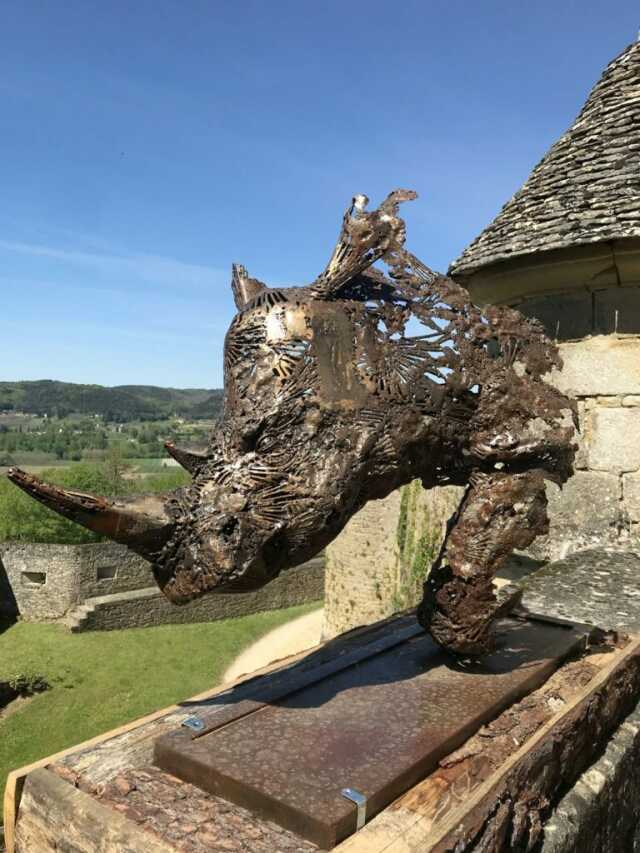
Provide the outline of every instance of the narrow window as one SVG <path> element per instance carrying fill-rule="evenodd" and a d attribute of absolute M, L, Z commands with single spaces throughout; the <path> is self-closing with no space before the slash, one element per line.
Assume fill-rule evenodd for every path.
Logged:
<path fill-rule="evenodd" d="M 116 578 L 117 572 L 117 568 L 114 566 L 100 566 L 97 570 L 97 580 L 112 580 Z"/>
<path fill-rule="evenodd" d="M 26 587 L 35 588 L 45 585 L 46 581 L 46 572 L 22 572 L 23 583 Z"/>

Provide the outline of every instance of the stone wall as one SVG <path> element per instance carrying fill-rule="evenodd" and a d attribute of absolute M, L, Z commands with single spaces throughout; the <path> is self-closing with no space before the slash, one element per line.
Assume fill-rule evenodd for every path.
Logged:
<path fill-rule="evenodd" d="M 325 609 L 323 631 L 323 638 L 327 639 L 361 624 L 368 624 L 391 614 L 397 559 L 396 533 L 401 501 L 400 492 L 395 492 L 382 500 L 370 501 L 348 523 L 342 532 L 326 549 Z"/>
<path fill-rule="evenodd" d="M 123 546 L 112 543 L 100 543 L 80 545 L 62 545 L 23 543 L 0 543 L 0 579 L 6 577 L 20 617 L 26 621 L 38 621 L 60 619 L 86 598 L 149 587 L 154 582 L 149 564 Z"/>
<path fill-rule="evenodd" d="M 598 545 L 614 545 L 634 541 L 640 534 L 640 336 L 608 334 L 589 337 L 582 340 L 559 342 L 564 365 L 561 372 L 555 371 L 550 378 L 563 392 L 577 399 L 580 424 L 579 448 L 576 461 L 576 474 L 561 490 L 551 483 L 547 487 L 551 524 L 549 536 L 537 540 L 530 551 L 533 555 L 548 559 L 559 559 L 577 550 Z M 573 332 L 583 331 L 574 318 Z"/>
<path fill-rule="evenodd" d="M 640 794 L 640 774 L 637 769 L 640 758 L 640 705 L 638 705 L 614 734 L 602 756 L 584 772 L 576 783 L 563 797 L 544 826 L 544 841 L 541 847 L 542 853 L 610 853 L 640 851 L 640 823 L 638 819 L 638 798 Z M 613 549 L 598 548 L 574 553 L 565 559 L 552 563 L 528 576 L 523 582 L 524 604 L 531 611 L 553 617 L 594 624 L 604 628 L 637 633 L 640 628 L 640 552 L 617 547 Z"/>
<path fill-rule="evenodd" d="M 0 615 L 13 615 L 14 610 L 24 621 L 46 621 L 63 619 L 88 600 L 79 630 L 116 628 L 193 622 L 229 618 L 263 610 L 276 609 L 322 599 L 324 591 L 324 555 L 285 573 L 262 589 L 252 593 L 232 595 L 209 595 L 182 607 L 169 603 L 157 588 L 149 564 L 123 546 L 111 542 L 82 545 L 61 545 L 18 543 L 0 543 L 0 592 L 5 608 L 0 608 Z"/>
<path fill-rule="evenodd" d="M 324 592 L 324 557 L 319 557 L 286 571 L 264 587 L 254 592 L 239 594 L 208 594 L 197 600 L 181 606 L 170 603 L 155 586 L 144 590 L 138 590 L 91 599 L 91 609 L 82 623 L 81 630 L 110 630 L 135 627 L 145 627 L 163 624 L 179 624 L 203 622 L 234 618 L 260 612 L 291 607 L 297 605 L 322 600 Z"/>
<path fill-rule="evenodd" d="M 18 608 L 16 599 L 5 568 L 0 557 L 0 623 L 7 619 L 12 621 L 18 616 Z"/>
<path fill-rule="evenodd" d="M 357 626 L 371 623 L 414 605 L 419 600 L 425 575 L 442 542 L 447 521 L 459 503 L 462 492 L 460 488 L 448 487 L 425 491 L 417 480 L 383 499 L 370 502 L 352 518 L 337 539 L 327 547 L 326 554 L 325 609 L 323 637 L 327 639 Z"/>
<path fill-rule="evenodd" d="M 640 759 L 640 707 L 636 707 L 612 737 L 603 756 L 582 775 L 574 786 L 560 801 L 551 818 L 544 826 L 544 839 L 540 853 L 603 853 L 607 851 L 625 853 L 640 853 L 640 823 L 638 819 L 638 801 L 640 797 L 640 774 L 638 770 Z"/>

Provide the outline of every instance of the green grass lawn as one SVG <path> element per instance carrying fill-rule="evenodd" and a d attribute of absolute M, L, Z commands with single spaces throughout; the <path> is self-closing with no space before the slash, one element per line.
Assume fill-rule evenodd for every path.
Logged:
<path fill-rule="evenodd" d="M 52 686 L 51 690 L 36 696 L 0 721 L 0 804 L 7 772 L 151 712 L 180 701 L 215 686 L 230 663 L 242 650 L 271 629 L 317 608 L 320 604 L 314 603 L 283 610 L 266 612 L 236 619 L 202 624 L 166 626 L 105 632 L 69 633 L 62 625 L 17 623 L 0 634 L 0 678 L 23 672 L 40 672 Z"/>

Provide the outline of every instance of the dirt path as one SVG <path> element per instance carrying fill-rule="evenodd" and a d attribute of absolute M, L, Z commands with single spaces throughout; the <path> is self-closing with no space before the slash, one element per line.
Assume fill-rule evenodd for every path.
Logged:
<path fill-rule="evenodd" d="M 238 656 L 224 673 L 222 680 L 224 682 L 237 678 L 241 675 L 250 673 L 275 661 L 317 645 L 320 641 L 324 610 L 320 608 L 273 630 L 268 633 Z"/>

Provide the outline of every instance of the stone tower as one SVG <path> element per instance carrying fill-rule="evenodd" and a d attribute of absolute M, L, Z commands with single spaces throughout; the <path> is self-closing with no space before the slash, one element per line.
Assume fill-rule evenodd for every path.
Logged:
<path fill-rule="evenodd" d="M 559 387 L 578 398 L 582 434 L 576 474 L 561 494 L 555 486 L 548 487 L 552 525 L 548 540 L 534 544 L 541 556 L 554 558 L 593 544 L 625 544 L 640 533 L 640 43 L 634 43 L 608 65 L 572 126 L 550 149 L 522 187 L 452 265 L 449 273 L 466 286 L 477 303 L 506 303 L 542 320 L 550 337 L 558 340 L 565 368 L 553 378 Z"/>

